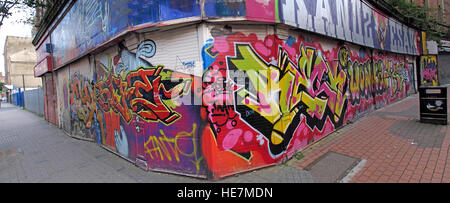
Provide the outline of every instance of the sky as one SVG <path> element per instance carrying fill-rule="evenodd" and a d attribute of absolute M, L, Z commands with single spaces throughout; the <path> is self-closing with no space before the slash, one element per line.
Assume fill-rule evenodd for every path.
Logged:
<path fill-rule="evenodd" d="M 5 75 L 4 62 L 4 46 L 6 38 L 6 36 L 32 37 L 31 36 L 31 32 L 32 26 L 30 25 L 26 25 L 22 23 L 16 23 L 16 20 L 21 18 L 24 14 L 20 12 L 16 12 L 10 18 L 3 20 L 3 24 L 0 28 L 0 70 L 3 74 L 3 76 Z"/>

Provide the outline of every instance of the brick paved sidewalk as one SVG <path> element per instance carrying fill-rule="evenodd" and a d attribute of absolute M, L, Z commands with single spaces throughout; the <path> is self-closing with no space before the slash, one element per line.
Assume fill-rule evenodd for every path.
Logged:
<path fill-rule="evenodd" d="M 443 182 L 450 183 L 450 129 L 446 126 L 419 123 L 418 95 L 414 95 L 403 100 L 368 114 L 352 124 L 347 125 L 311 146 L 301 152 L 302 156 L 294 156 L 301 160 L 295 158 L 284 164 L 234 176 L 212 182 L 227 183 L 293 183 L 320 182 L 319 177 L 335 177 L 340 175 L 343 171 L 333 174 L 319 173 L 313 174 L 310 170 L 311 166 L 323 160 L 327 160 L 326 167 L 338 167 L 324 157 L 332 152 L 339 157 L 351 157 L 361 161 L 344 177 L 343 182 L 365 183 L 382 182 L 418 183 L 423 182 Z M 43 119 L 9 104 L 4 104 L 0 110 L 0 182 L 157 182 L 206 183 L 211 181 L 201 180 L 173 175 L 142 171 L 128 162 L 110 153 L 93 143 L 76 140 L 68 137 L 59 129 L 50 125 Z"/>
<path fill-rule="evenodd" d="M 450 183 L 450 130 L 448 126 L 419 123 L 419 99 L 417 94 L 403 100 L 373 112 L 353 123 L 344 127 L 303 151 L 304 158 L 298 160 L 294 159 L 287 163 L 294 168 L 303 170 L 327 153 L 332 152 L 360 159 L 360 168 L 348 182 L 355 183 L 431 183 Z"/>
<path fill-rule="evenodd" d="M 210 181 L 175 175 L 141 170 L 133 164 L 113 154 L 94 143 L 79 140 L 68 137 L 63 131 L 50 124 L 42 118 L 11 104 L 3 103 L 0 112 L 0 183 L 102 183 L 209 183 L 213 182 L 224 183 L 304 183 L 313 182 L 312 177 L 307 172 L 283 165 L 275 166 L 226 178 L 218 181 Z"/>

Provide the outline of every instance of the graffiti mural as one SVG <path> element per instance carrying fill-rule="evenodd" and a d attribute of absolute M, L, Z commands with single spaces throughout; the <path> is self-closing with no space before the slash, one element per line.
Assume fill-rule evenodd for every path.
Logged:
<path fill-rule="evenodd" d="M 348 64 L 341 64 L 343 67 L 347 66 L 347 71 L 349 75 L 349 89 L 351 97 L 350 101 L 351 107 L 348 113 L 348 119 L 357 118 L 359 114 L 373 110 L 374 108 L 378 108 L 402 98 L 406 97 L 407 92 L 410 87 L 409 74 L 409 69 L 408 64 L 405 58 L 396 56 L 392 54 L 387 54 L 379 52 L 372 56 L 368 55 L 368 50 L 360 49 L 358 52 L 351 54 L 350 59 Z M 343 61 L 341 57 L 339 61 Z"/>
<path fill-rule="evenodd" d="M 321 43 L 302 36 L 290 38 L 286 41 L 281 40 L 275 35 L 268 35 L 262 41 L 254 34 L 231 33 L 216 37 L 204 46 L 202 56 L 205 63 L 203 79 L 203 106 L 210 127 L 204 130 L 202 137 L 202 145 L 212 148 L 209 156 L 205 157 L 212 172 L 219 176 L 273 164 L 291 156 L 294 152 L 323 137 L 350 121 L 359 114 L 375 108 L 379 100 L 383 105 L 404 97 L 408 88 L 408 69 L 404 58 L 379 54 L 373 58 L 370 51 L 361 48 L 359 50 L 347 45 L 339 45 L 329 50 L 324 49 Z"/>
<path fill-rule="evenodd" d="M 319 140 L 346 124 L 375 109 L 406 97 L 410 84 L 409 66 L 404 56 L 372 50 L 351 44 L 328 41 L 320 41 L 308 35 L 289 36 L 285 41 L 274 35 L 267 35 L 261 40 L 257 35 L 234 32 L 231 26 L 224 29 L 211 29 L 213 38 L 207 40 L 202 49 L 203 78 L 175 71 L 182 65 L 185 69 L 193 69 L 197 60 L 182 60 L 176 55 L 174 68 L 155 64 L 155 57 L 159 47 L 157 41 L 143 40 L 131 51 L 122 43 L 95 56 L 93 71 L 88 71 L 71 67 L 67 79 L 61 78 L 61 91 L 64 101 L 60 101 L 60 109 L 70 114 L 70 120 L 61 124 L 74 136 L 91 140 L 134 162 L 139 166 L 148 169 L 202 177 L 221 177 L 278 163 L 290 158 L 294 153 Z M 196 97 L 202 99 L 199 105 L 195 104 Z"/>
<path fill-rule="evenodd" d="M 193 83 L 200 78 L 168 70 L 162 65 L 155 66 L 145 59 L 152 58 L 156 52 L 156 43 L 151 40 L 144 40 L 138 46 L 136 52 L 130 52 L 123 44 L 118 44 L 118 52 L 114 54 L 104 54 L 97 59 L 92 77 L 87 77 L 74 70 L 67 86 L 63 85 L 62 89 L 65 94 L 67 87 L 68 101 L 71 114 L 70 125 L 71 135 L 95 141 L 132 161 L 143 162 L 147 169 L 170 171 L 197 176 L 206 176 L 206 172 L 199 142 L 199 131 L 204 125 L 200 115 L 201 106 L 190 105 L 192 98 L 201 96 L 201 90 L 195 93 Z M 61 102 L 61 109 L 65 109 L 65 102 Z"/>
<path fill-rule="evenodd" d="M 203 159 L 199 152 L 198 142 L 197 140 L 198 128 L 197 124 L 194 123 L 192 127 L 192 131 L 188 132 L 184 131 L 179 132 L 173 136 L 168 136 L 161 128 L 159 134 L 150 135 L 144 145 L 146 150 L 145 152 L 150 158 L 152 162 L 159 161 L 157 162 L 166 161 L 169 163 L 170 168 L 178 168 L 182 172 L 188 171 L 196 173 L 201 170 L 201 163 Z M 181 159 L 189 160 L 188 162 L 180 165 Z M 179 167 L 182 166 L 187 166 L 192 166 L 190 167 Z"/>
<path fill-rule="evenodd" d="M 58 84 L 59 82 L 58 90 L 59 96 L 58 94 L 59 119 L 61 127 L 64 131 L 72 135 L 71 130 L 71 109 L 69 104 L 70 100 L 69 98 L 70 96 L 69 80 L 68 75 L 68 71 L 64 73 L 65 72 L 61 71 L 59 72 L 58 73 Z"/>
<path fill-rule="evenodd" d="M 421 56 L 421 62 L 422 80 L 422 84 L 426 85 L 427 86 L 437 86 L 439 85 L 438 78 L 438 67 L 437 58 L 438 57 L 429 55 L 430 56 Z"/>
<path fill-rule="evenodd" d="M 164 68 L 163 66 L 159 66 L 148 69 L 141 67 L 128 73 L 125 79 L 121 79 L 120 76 L 112 76 L 110 72 L 106 80 L 97 82 L 96 87 L 99 91 L 98 101 L 103 111 L 108 111 L 112 110 L 121 115 L 128 123 L 132 118 L 132 111 L 146 121 L 160 121 L 168 125 L 172 124 L 182 116 L 168 107 L 168 102 L 172 102 L 172 100 L 184 94 L 188 94 L 191 86 L 191 81 L 189 78 L 181 79 L 177 85 L 175 81 L 170 81 L 174 86 L 165 85 L 162 80 L 161 74 Z M 165 75 L 170 73 L 164 72 Z"/>
<path fill-rule="evenodd" d="M 382 49 L 384 49 L 386 45 L 386 39 L 388 28 L 388 23 L 387 19 L 389 19 L 382 14 L 378 12 L 374 12 L 374 19 L 376 26 L 374 26 L 378 29 L 376 30 L 377 36 L 377 41 Z"/>
<path fill-rule="evenodd" d="M 406 97 L 410 84 L 409 66 L 405 58 L 395 54 L 373 51 L 351 44 L 327 42 L 323 43 L 307 36 L 291 36 L 282 41 L 277 35 L 268 35 L 262 40 L 255 34 L 234 33 L 230 26 L 226 32 L 216 32 L 221 29 L 212 29 L 214 38 L 208 40 L 202 49 L 203 71 L 202 78 L 174 71 L 179 67 L 168 68 L 162 65 L 152 65 L 158 44 L 151 40 L 143 40 L 133 52 L 120 43 L 114 50 L 100 55 L 95 60 L 95 67 L 91 78 L 81 71 L 70 71 L 70 78 L 61 81 L 64 98 L 60 108 L 70 112 L 69 134 L 95 141 L 146 169 L 172 172 L 201 177 L 220 177 L 274 164 L 290 158 L 293 154 L 329 134 L 344 125 L 377 108 Z M 202 98 L 201 106 L 191 103 L 196 98 Z"/>
<path fill-rule="evenodd" d="M 95 104 L 94 91 L 91 84 L 89 80 L 82 75 L 78 73 L 74 73 L 72 76 L 70 90 L 70 98 L 71 118 L 71 127 L 72 135 L 77 136 L 94 139 L 95 133 L 93 129 L 95 111 L 96 109 Z"/>
<path fill-rule="evenodd" d="M 153 65 L 151 60 L 157 51 L 157 42 L 145 39 L 132 52 L 120 43 L 114 52 L 106 52 L 96 57 L 94 71 L 91 77 L 79 71 L 72 71 L 68 80 L 62 79 L 62 92 L 64 99 L 60 108 L 70 112 L 69 130 L 71 135 L 95 141 L 146 169 L 172 172 L 203 177 L 209 176 L 220 177 L 274 164 L 289 158 L 297 151 L 313 143 L 360 116 L 375 109 L 405 97 L 410 85 L 409 67 L 404 57 L 393 54 L 369 50 L 355 45 L 322 43 L 307 36 L 291 36 L 286 40 L 282 40 L 276 35 L 268 35 L 263 39 L 259 39 L 256 34 L 233 33 L 231 26 L 227 32 L 217 32 L 214 28 L 214 38 L 208 40 L 202 49 L 203 66 L 203 77 L 199 78 L 188 74 L 177 72 L 162 65 Z M 203 99 L 201 105 L 192 104 L 196 97 Z M 194 85 L 201 84 L 201 88 Z"/>
<path fill-rule="evenodd" d="M 193 0 L 162 0 L 158 1 L 148 0 L 132 0 L 126 1 L 104 0 L 81 0 L 66 5 L 55 21 L 61 21 L 54 25 L 54 30 L 49 33 L 50 37 L 45 44 L 49 43 L 54 45 L 53 54 L 56 69 L 60 67 L 108 41 L 124 33 L 147 24 L 159 24 L 163 26 L 170 25 L 164 21 L 176 20 L 180 22 L 189 22 L 193 19 L 200 20 L 204 18 L 231 17 L 240 17 L 252 21 L 276 23 L 281 23 L 309 31 L 361 45 L 386 51 L 415 55 L 420 55 L 419 34 L 416 30 L 389 17 L 365 1 L 357 0 L 323 0 L 319 1 L 303 0 L 207 0 L 203 1 Z M 37 52 L 45 54 L 45 46 L 41 46 Z"/>
<path fill-rule="evenodd" d="M 377 9 L 367 1 L 361 0 L 177 0 L 130 0 L 126 1 L 106 0 L 78 0 L 64 4 L 47 30 L 36 41 L 39 61 L 51 54 L 57 79 L 59 124 L 66 132 L 75 137 L 93 141 L 146 169 L 165 171 L 203 177 L 207 176 L 220 177 L 275 164 L 290 158 L 293 154 L 343 126 L 376 109 L 406 97 L 414 82 L 412 65 L 406 60 L 407 54 L 411 62 L 421 54 L 419 32 Z M 422 83 L 428 85 L 438 85 L 437 64 L 436 57 L 428 56 L 421 59 Z M 252 24 L 232 27 L 236 19 Z M 205 19 L 217 19 L 205 23 Z"/>

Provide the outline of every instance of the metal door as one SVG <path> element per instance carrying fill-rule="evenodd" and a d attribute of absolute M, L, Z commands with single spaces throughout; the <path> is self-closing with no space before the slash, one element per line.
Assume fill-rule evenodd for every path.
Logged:
<path fill-rule="evenodd" d="M 58 124 L 56 116 L 56 91 L 55 84 L 53 78 L 53 74 L 49 73 L 44 76 L 45 86 L 45 116 L 46 120 L 53 124 L 58 126 Z"/>
<path fill-rule="evenodd" d="M 149 168 L 147 164 L 147 160 L 146 159 L 144 146 L 145 138 L 145 122 L 135 115 L 135 120 L 134 118 L 132 122 L 134 134 L 136 137 L 136 158 L 135 162 L 137 166 L 145 170 L 148 170 Z"/>

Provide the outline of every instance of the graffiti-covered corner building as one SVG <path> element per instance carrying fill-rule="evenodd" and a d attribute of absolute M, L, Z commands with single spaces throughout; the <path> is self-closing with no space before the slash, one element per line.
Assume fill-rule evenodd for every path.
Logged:
<path fill-rule="evenodd" d="M 35 68 L 35 75 L 43 79 L 46 95 L 45 115 L 47 120 L 63 129 L 70 136 L 94 142 L 145 169 L 205 178 L 215 179 L 284 162 L 301 150 L 368 112 L 406 97 L 415 87 L 417 58 L 420 54 L 420 36 L 418 31 L 377 9 L 364 0 L 330 0 L 318 1 L 296 0 L 176 0 L 81 0 L 75 1 L 65 0 L 57 6 L 51 21 L 42 26 L 34 40 L 39 63 Z"/>

